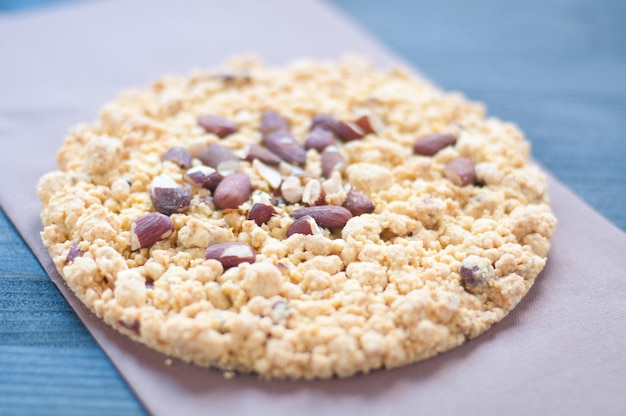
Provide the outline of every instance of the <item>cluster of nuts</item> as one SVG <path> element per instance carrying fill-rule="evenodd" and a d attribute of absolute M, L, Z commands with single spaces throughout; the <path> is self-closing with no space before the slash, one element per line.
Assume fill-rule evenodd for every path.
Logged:
<path fill-rule="evenodd" d="M 458 157 L 449 162 L 444 169 L 444 175 L 452 182 L 459 186 L 465 186 L 474 183 L 475 179 L 475 168 L 474 164 L 470 159 L 463 157 Z M 414 145 L 413 149 L 416 154 L 427 156 L 432 156 L 444 148 L 455 144 L 458 139 L 456 135 L 450 134 L 434 134 L 425 137 L 417 141 Z"/>
<path fill-rule="evenodd" d="M 295 220 L 286 232 L 287 237 L 296 234 L 320 234 L 321 228 L 341 228 L 354 216 L 372 212 L 375 208 L 371 199 L 352 188 L 347 188 L 347 194 L 340 204 L 328 204 L 326 196 L 344 191 L 340 172 L 345 168 L 346 160 L 335 145 L 337 140 L 345 142 L 361 139 L 367 134 L 380 132 L 382 123 L 373 115 L 364 115 L 353 121 L 340 121 L 327 114 L 319 114 L 313 118 L 310 131 L 302 144 L 291 133 L 289 122 L 275 111 L 267 110 L 262 114 L 260 129 L 263 145 L 252 144 L 237 153 L 219 143 L 210 145 L 201 151 L 198 157 L 202 164 L 192 168 L 192 156 L 187 149 L 180 147 L 171 148 L 162 156 L 162 160 L 173 162 L 186 171 L 182 179 L 190 185 L 207 189 L 212 192 L 212 203 L 219 209 L 236 209 L 251 198 L 253 191 L 251 177 L 239 171 L 241 159 L 247 160 L 275 192 L 271 198 L 257 198 L 248 214 L 248 218 L 260 226 L 277 214 L 275 206 L 280 202 L 303 205 L 289 213 Z M 157 212 L 143 216 L 134 222 L 131 229 L 131 250 L 148 247 L 158 241 L 169 237 L 176 227 L 168 215 L 187 211 L 191 202 L 191 187 L 181 186 L 169 175 L 155 177 L 150 186 L 150 198 Z M 253 249 L 245 244 L 230 242 L 207 247 L 205 258 L 219 260 L 226 269 L 244 262 L 254 262 L 255 254 Z M 459 187 L 473 183 L 475 179 L 474 164 L 468 158 L 458 157 L 444 167 L 444 175 Z M 413 152 L 419 155 L 431 156 L 448 146 L 456 144 L 457 136 L 450 134 L 435 134 L 423 138 L 414 143 Z M 238 131 L 238 125 L 218 115 L 200 115 L 197 122 L 207 132 L 224 138 Z M 306 162 L 308 149 L 315 149 L 320 155 L 323 178 L 312 178 L 301 168 Z"/>
<path fill-rule="evenodd" d="M 252 197 L 253 205 L 248 214 L 248 219 L 253 220 L 259 226 L 268 222 L 277 212 L 275 206 L 281 203 L 303 205 L 289 213 L 295 220 L 286 232 L 288 237 L 294 234 L 321 234 L 321 228 L 342 228 L 352 216 L 372 212 L 375 207 L 371 199 L 354 189 L 343 187 L 341 173 L 347 162 L 335 146 L 337 140 L 347 141 L 356 140 L 376 131 L 377 120 L 374 116 L 364 115 L 353 121 L 340 121 L 327 114 L 314 116 L 309 134 L 301 144 L 291 132 L 289 121 L 274 111 L 268 110 L 262 114 L 260 130 L 263 138 L 262 145 L 252 144 L 240 151 L 234 151 L 222 144 L 217 143 L 208 146 L 197 156 L 203 165 L 193 166 L 192 156 L 187 149 L 180 147 L 171 148 L 162 156 L 162 160 L 174 163 L 184 170 L 183 180 L 192 186 L 181 186 L 172 177 L 165 175 L 155 177 L 149 187 L 151 201 L 157 212 L 148 214 L 136 220 L 131 227 L 131 249 L 136 250 L 150 246 L 158 241 L 169 237 L 175 230 L 170 214 L 185 212 L 190 207 L 193 187 L 207 188 L 212 194 L 212 201 L 217 209 L 236 209 Z M 244 244 L 231 242 L 213 245 L 206 249 L 205 258 L 219 260 L 226 269 L 244 262 L 254 262 L 255 253 L 252 248 Z M 214 115 L 201 115 L 197 122 L 207 132 L 224 138 L 238 131 L 238 126 L 225 118 Z M 274 194 L 265 198 L 254 198 L 251 177 L 239 171 L 241 159 L 249 161 L 258 174 L 274 189 Z M 307 160 L 307 152 L 310 148 L 319 151 L 323 178 L 313 178 L 302 169 Z M 340 205 L 329 205 L 327 197 L 346 191 Z"/>

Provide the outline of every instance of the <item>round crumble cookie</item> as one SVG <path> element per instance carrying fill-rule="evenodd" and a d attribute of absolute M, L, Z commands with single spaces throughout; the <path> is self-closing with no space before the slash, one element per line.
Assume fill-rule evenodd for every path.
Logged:
<path fill-rule="evenodd" d="M 145 89 L 127 91 L 103 108 L 95 122 L 72 129 L 57 156 L 58 170 L 42 176 L 37 189 L 42 203 L 43 241 L 60 273 L 79 298 L 105 322 L 130 337 L 168 355 L 203 366 L 213 366 L 231 372 L 251 372 L 274 378 L 329 378 L 406 365 L 461 345 L 503 318 L 529 290 L 545 263 L 556 221 L 548 205 L 545 176 L 528 161 L 530 146 L 516 126 L 486 116 L 483 106 L 456 94 L 444 93 L 401 67 L 380 72 L 364 59 L 345 58 L 337 62 L 297 61 L 281 68 L 267 67 L 254 59 L 239 59 L 216 70 L 195 72 L 186 77 L 166 76 Z"/>

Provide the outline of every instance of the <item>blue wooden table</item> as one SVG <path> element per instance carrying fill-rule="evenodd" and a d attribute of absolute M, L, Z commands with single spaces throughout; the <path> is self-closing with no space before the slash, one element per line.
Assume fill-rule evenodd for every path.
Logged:
<path fill-rule="evenodd" d="M 435 0 L 333 0 L 337 6 L 443 88 L 463 91 L 471 98 L 484 101 L 493 115 L 517 122 L 532 142 L 534 155 L 538 161 L 621 229 L 626 230 L 626 89 L 626 5 L 624 1 L 565 0 L 533 0 L 522 2 Z M 4 214 L 0 211 L 0 414 L 141 414 L 145 411 L 40 266 Z M 39 7 L 55 7 L 59 0 L 0 0 L 0 13 L 31 13 Z"/>

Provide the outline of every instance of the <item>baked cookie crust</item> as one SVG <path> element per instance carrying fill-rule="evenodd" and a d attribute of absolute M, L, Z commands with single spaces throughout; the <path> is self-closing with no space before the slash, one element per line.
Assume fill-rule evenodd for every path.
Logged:
<path fill-rule="evenodd" d="M 530 145 L 514 125 L 486 116 L 484 107 L 456 93 L 444 93 L 404 68 L 378 70 L 365 60 L 352 57 L 333 62 L 299 60 L 282 67 L 268 67 L 254 59 L 235 60 L 216 70 L 194 72 L 185 77 L 166 76 L 144 89 L 127 91 L 103 107 L 96 121 L 72 129 L 57 156 L 58 170 L 42 176 L 37 189 L 42 203 L 43 241 L 61 275 L 84 304 L 111 326 L 145 345 L 183 360 L 228 371 L 251 372 L 270 378 L 320 378 L 341 377 L 409 364 L 461 345 L 503 318 L 525 295 L 544 266 L 556 221 L 549 207 L 545 175 L 528 161 Z"/>

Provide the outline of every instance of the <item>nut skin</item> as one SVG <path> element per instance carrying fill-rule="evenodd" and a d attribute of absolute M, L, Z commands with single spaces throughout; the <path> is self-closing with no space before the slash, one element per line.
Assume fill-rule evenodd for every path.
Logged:
<path fill-rule="evenodd" d="M 318 128 L 326 130 L 331 132 L 336 133 L 337 125 L 338 121 L 331 115 L 327 114 L 316 114 L 313 118 L 310 130 L 314 130 Z"/>
<path fill-rule="evenodd" d="M 262 146 L 255 144 L 251 144 L 248 150 L 248 153 L 245 158 L 246 160 L 251 161 L 257 159 L 266 164 L 271 165 L 279 165 L 282 159 L 277 155 L 266 148 Z"/>
<path fill-rule="evenodd" d="M 325 178 L 329 178 L 334 170 L 338 170 L 342 171 L 346 164 L 346 160 L 340 152 L 333 147 L 328 147 L 323 151 L 321 155 L 321 159 L 322 173 Z"/>
<path fill-rule="evenodd" d="M 70 264 L 74 262 L 74 261 L 77 257 L 81 257 L 85 252 L 81 250 L 78 249 L 78 244 L 74 243 L 70 248 L 66 256 L 66 264 Z"/>
<path fill-rule="evenodd" d="M 239 161 L 238 157 L 227 147 L 223 145 L 219 144 L 212 144 L 204 149 L 200 155 L 199 158 L 204 164 L 213 168 L 217 169 L 219 165 L 223 162 L 228 161 Z"/>
<path fill-rule="evenodd" d="M 198 117 L 198 124 L 204 128 L 207 133 L 211 133 L 216 135 L 220 138 L 223 138 L 238 131 L 238 126 L 231 121 L 223 117 L 211 114 L 205 114 Z"/>
<path fill-rule="evenodd" d="M 341 228 L 353 217 L 349 210 L 340 206 L 322 205 L 324 206 L 315 206 L 299 208 L 291 212 L 291 217 L 298 219 L 305 216 L 311 216 L 320 227 L 331 228 Z"/>
<path fill-rule="evenodd" d="M 353 122 L 339 121 L 336 126 L 336 132 L 339 138 L 344 141 L 351 141 L 361 139 L 365 136 L 365 132 L 360 126 Z"/>
<path fill-rule="evenodd" d="M 448 146 L 453 145 L 457 142 L 458 138 L 456 135 L 450 134 L 434 134 L 422 138 L 414 143 L 413 149 L 416 154 L 427 156 L 432 156 L 434 155 L 444 148 Z"/>
<path fill-rule="evenodd" d="M 494 277 L 494 270 L 491 262 L 487 259 L 474 255 L 470 255 L 462 261 L 459 271 L 461 278 L 461 282 L 466 291 L 473 294 L 478 294 L 489 289 L 489 283 Z"/>
<path fill-rule="evenodd" d="M 282 197 L 280 190 L 280 188 L 276 188 L 272 193 L 270 199 L 270 203 L 275 206 L 286 205 L 286 202 Z"/>
<path fill-rule="evenodd" d="M 312 235 L 320 232 L 319 227 L 313 218 L 308 215 L 306 215 L 297 219 L 291 224 L 287 230 L 286 235 L 287 238 L 295 234 Z"/>
<path fill-rule="evenodd" d="M 315 128 L 308 134 L 305 140 L 304 146 L 307 150 L 312 148 L 320 152 L 321 152 L 327 147 L 334 144 L 336 140 L 336 136 L 333 132 L 326 129 L 320 128 Z"/>
<path fill-rule="evenodd" d="M 219 184 L 224 178 L 224 176 L 218 172 L 215 172 L 211 174 L 210 173 L 207 183 L 203 186 L 208 189 L 212 192 L 215 192 L 215 190 Z"/>
<path fill-rule="evenodd" d="M 454 159 L 447 164 L 444 169 L 444 175 L 455 184 L 462 187 L 474 183 L 475 179 L 475 165 L 470 159 L 463 157 L 459 157 Z"/>
<path fill-rule="evenodd" d="M 275 131 L 289 131 L 290 127 L 289 123 L 286 119 L 276 112 L 272 110 L 265 110 L 262 114 L 261 118 L 260 129 L 261 132 L 264 137 L 268 134 Z"/>
<path fill-rule="evenodd" d="M 365 213 L 369 213 L 374 212 L 375 206 L 372 200 L 354 189 L 350 189 L 342 206 L 350 211 L 353 216 L 358 216 Z"/>
<path fill-rule="evenodd" d="M 216 171 L 212 168 L 207 166 L 202 165 L 194 168 L 189 169 L 184 175 L 183 180 L 189 184 L 199 186 L 210 190 L 213 192 L 219 183 L 224 177 L 223 175 Z"/>
<path fill-rule="evenodd" d="M 259 226 L 260 226 L 268 222 L 275 213 L 275 209 L 270 205 L 265 204 L 261 203 L 255 203 L 252 207 L 248 215 L 248 220 L 252 220 Z"/>
<path fill-rule="evenodd" d="M 198 202 L 203 205 L 207 206 L 213 211 L 215 211 L 217 209 L 213 201 L 213 197 L 209 196 L 205 197 L 200 198 Z"/>
<path fill-rule="evenodd" d="M 376 129 L 374 128 L 373 123 L 369 115 L 362 115 L 362 116 L 355 120 L 354 123 L 362 129 L 362 130 L 365 134 L 376 133 Z"/>
<path fill-rule="evenodd" d="M 135 220 L 131 226 L 131 248 L 133 251 L 150 246 L 156 242 L 167 238 L 174 232 L 175 228 L 173 221 L 167 215 L 160 213 L 150 213 Z"/>
<path fill-rule="evenodd" d="M 225 177 L 217 186 L 213 194 L 213 201 L 216 207 L 220 209 L 236 208 L 248 199 L 251 193 L 251 181 L 249 177 L 241 172 Z"/>
<path fill-rule="evenodd" d="M 295 138 L 289 131 L 283 130 L 275 130 L 265 135 L 264 142 L 266 148 L 267 148 L 272 152 L 281 157 L 284 161 L 298 165 L 303 165 L 306 161 L 306 150 Z"/>
<path fill-rule="evenodd" d="M 216 260 L 220 262 L 225 270 L 234 267 L 238 266 L 243 263 L 254 263 L 256 259 L 256 253 L 250 246 L 244 243 L 234 242 L 227 242 L 210 245 L 205 252 L 205 260 Z"/>
<path fill-rule="evenodd" d="M 173 187 L 153 187 L 150 192 L 150 198 L 153 205 L 157 211 L 166 215 L 170 215 L 174 213 L 180 213 L 184 212 L 189 208 L 191 201 L 191 192 L 189 188 L 179 187 L 171 188 Z"/>
<path fill-rule="evenodd" d="M 203 165 L 187 170 L 183 176 L 183 181 L 192 185 L 203 187 L 208 181 L 211 174 L 215 172 L 214 169 Z"/>
<path fill-rule="evenodd" d="M 228 71 L 221 72 L 214 75 L 215 79 L 219 80 L 226 86 L 241 86 L 246 85 L 252 82 L 252 78 L 251 74 L 246 71 L 240 70 L 230 70 Z"/>
<path fill-rule="evenodd" d="M 120 325 L 133 333 L 138 336 L 141 334 L 141 328 L 140 321 L 136 320 L 131 323 L 128 323 L 121 319 L 117 321 L 119 325 Z"/>
<path fill-rule="evenodd" d="M 164 154 L 161 159 L 163 161 L 168 161 L 172 162 L 176 164 L 180 167 L 184 169 L 188 169 L 192 164 L 192 157 L 188 150 L 184 148 L 180 147 L 173 147 Z"/>

